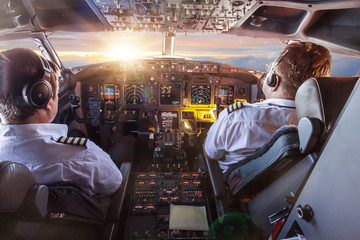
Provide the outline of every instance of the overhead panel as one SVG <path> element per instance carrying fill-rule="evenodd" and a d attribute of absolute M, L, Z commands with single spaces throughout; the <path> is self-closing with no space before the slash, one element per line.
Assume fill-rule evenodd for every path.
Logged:
<path fill-rule="evenodd" d="M 244 16 L 249 9 L 256 4 L 257 0 L 236 0 L 232 1 L 226 0 L 170 0 L 166 1 L 158 0 L 140 0 L 132 1 L 110 0 L 93 0 L 98 8 L 107 20 L 114 30 L 121 30 L 163 32 L 218 32 L 216 33 L 227 32 L 240 19 Z"/>

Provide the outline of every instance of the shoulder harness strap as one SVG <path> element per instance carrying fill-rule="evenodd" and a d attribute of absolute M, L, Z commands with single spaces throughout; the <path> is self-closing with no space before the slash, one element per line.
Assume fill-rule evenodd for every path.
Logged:
<path fill-rule="evenodd" d="M 243 103 L 240 101 L 235 103 L 234 103 L 228 106 L 227 109 L 229 114 L 243 107 Z"/>
<path fill-rule="evenodd" d="M 87 138 L 75 137 L 68 137 L 63 136 L 59 137 L 56 141 L 56 142 L 61 143 L 72 145 L 82 146 L 86 146 L 86 144 L 88 140 Z"/>

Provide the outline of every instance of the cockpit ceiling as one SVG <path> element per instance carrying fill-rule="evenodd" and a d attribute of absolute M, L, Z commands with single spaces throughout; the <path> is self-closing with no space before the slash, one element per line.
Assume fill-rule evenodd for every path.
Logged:
<path fill-rule="evenodd" d="M 360 1 L 348 0 L 337 1 L 303 0 L 283 1 L 275 0 L 271 1 L 251 0 L 102 0 L 0 0 L 0 35 L 8 34 L 20 37 L 19 33 L 28 33 L 32 31 L 45 31 L 52 32 L 56 31 L 79 32 L 120 31 L 138 31 L 163 32 L 172 34 L 181 33 L 227 33 L 242 36 L 287 39 L 307 39 L 326 43 L 331 48 L 360 54 Z"/>

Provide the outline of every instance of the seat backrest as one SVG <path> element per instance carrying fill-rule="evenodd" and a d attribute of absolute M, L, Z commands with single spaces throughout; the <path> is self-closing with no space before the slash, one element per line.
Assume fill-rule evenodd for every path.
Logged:
<path fill-rule="evenodd" d="M 46 186 L 38 184 L 32 174 L 24 165 L 8 161 L 0 161 L 0 210 L 1 214 L 16 214 L 23 219 L 32 220 L 40 220 L 44 218 L 47 213 L 47 209 L 48 191 Z"/>
<path fill-rule="evenodd" d="M 296 94 L 295 101 L 299 122 L 299 129 L 300 147 L 302 152 L 306 153 L 310 151 L 314 148 L 319 148 L 327 138 L 340 114 L 359 77 L 321 77 L 319 78 L 311 78 L 304 82 L 299 88 Z"/>
<path fill-rule="evenodd" d="M 0 164 L 0 212 L 15 212 L 19 211 L 22 206 L 27 193 L 36 182 L 36 181 L 31 172 L 23 165 L 15 163 L 8 161 L 1 161 Z"/>
<path fill-rule="evenodd" d="M 278 129 L 264 146 L 242 161 L 231 165 L 224 175 L 224 180 L 228 183 L 229 189 L 233 195 L 236 195 L 242 198 L 245 197 L 251 197 L 268 185 L 278 177 L 291 166 L 293 166 L 297 161 L 301 159 L 301 155 L 298 150 L 299 146 L 298 132 L 296 126 L 291 126 L 287 125 Z"/>

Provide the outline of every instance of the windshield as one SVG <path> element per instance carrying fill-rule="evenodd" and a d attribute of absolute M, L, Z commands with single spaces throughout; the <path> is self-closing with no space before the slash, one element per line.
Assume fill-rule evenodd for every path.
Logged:
<path fill-rule="evenodd" d="M 138 33 L 128 32 L 111 32 L 89 33 L 72 33 L 61 32 L 51 35 L 49 38 L 64 66 L 68 68 L 103 62 L 118 60 L 127 60 L 151 57 L 161 55 L 162 43 L 162 33 L 156 33 L 142 32 Z M 202 60 L 213 61 L 233 65 L 264 72 L 267 66 L 273 62 L 284 45 L 277 39 L 260 39 L 222 34 L 201 34 L 180 34 L 176 35 L 175 46 L 175 55 L 196 60 Z M 358 57 L 332 53 L 333 63 L 332 76 L 354 76 L 359 72 L 360 58 Z M 13 41 L 0 42 L 0 49 L 4 50 L 19 47 L 29 48 L 33 50 L 38 50 L 32 39 L 22 39 Z"/>

